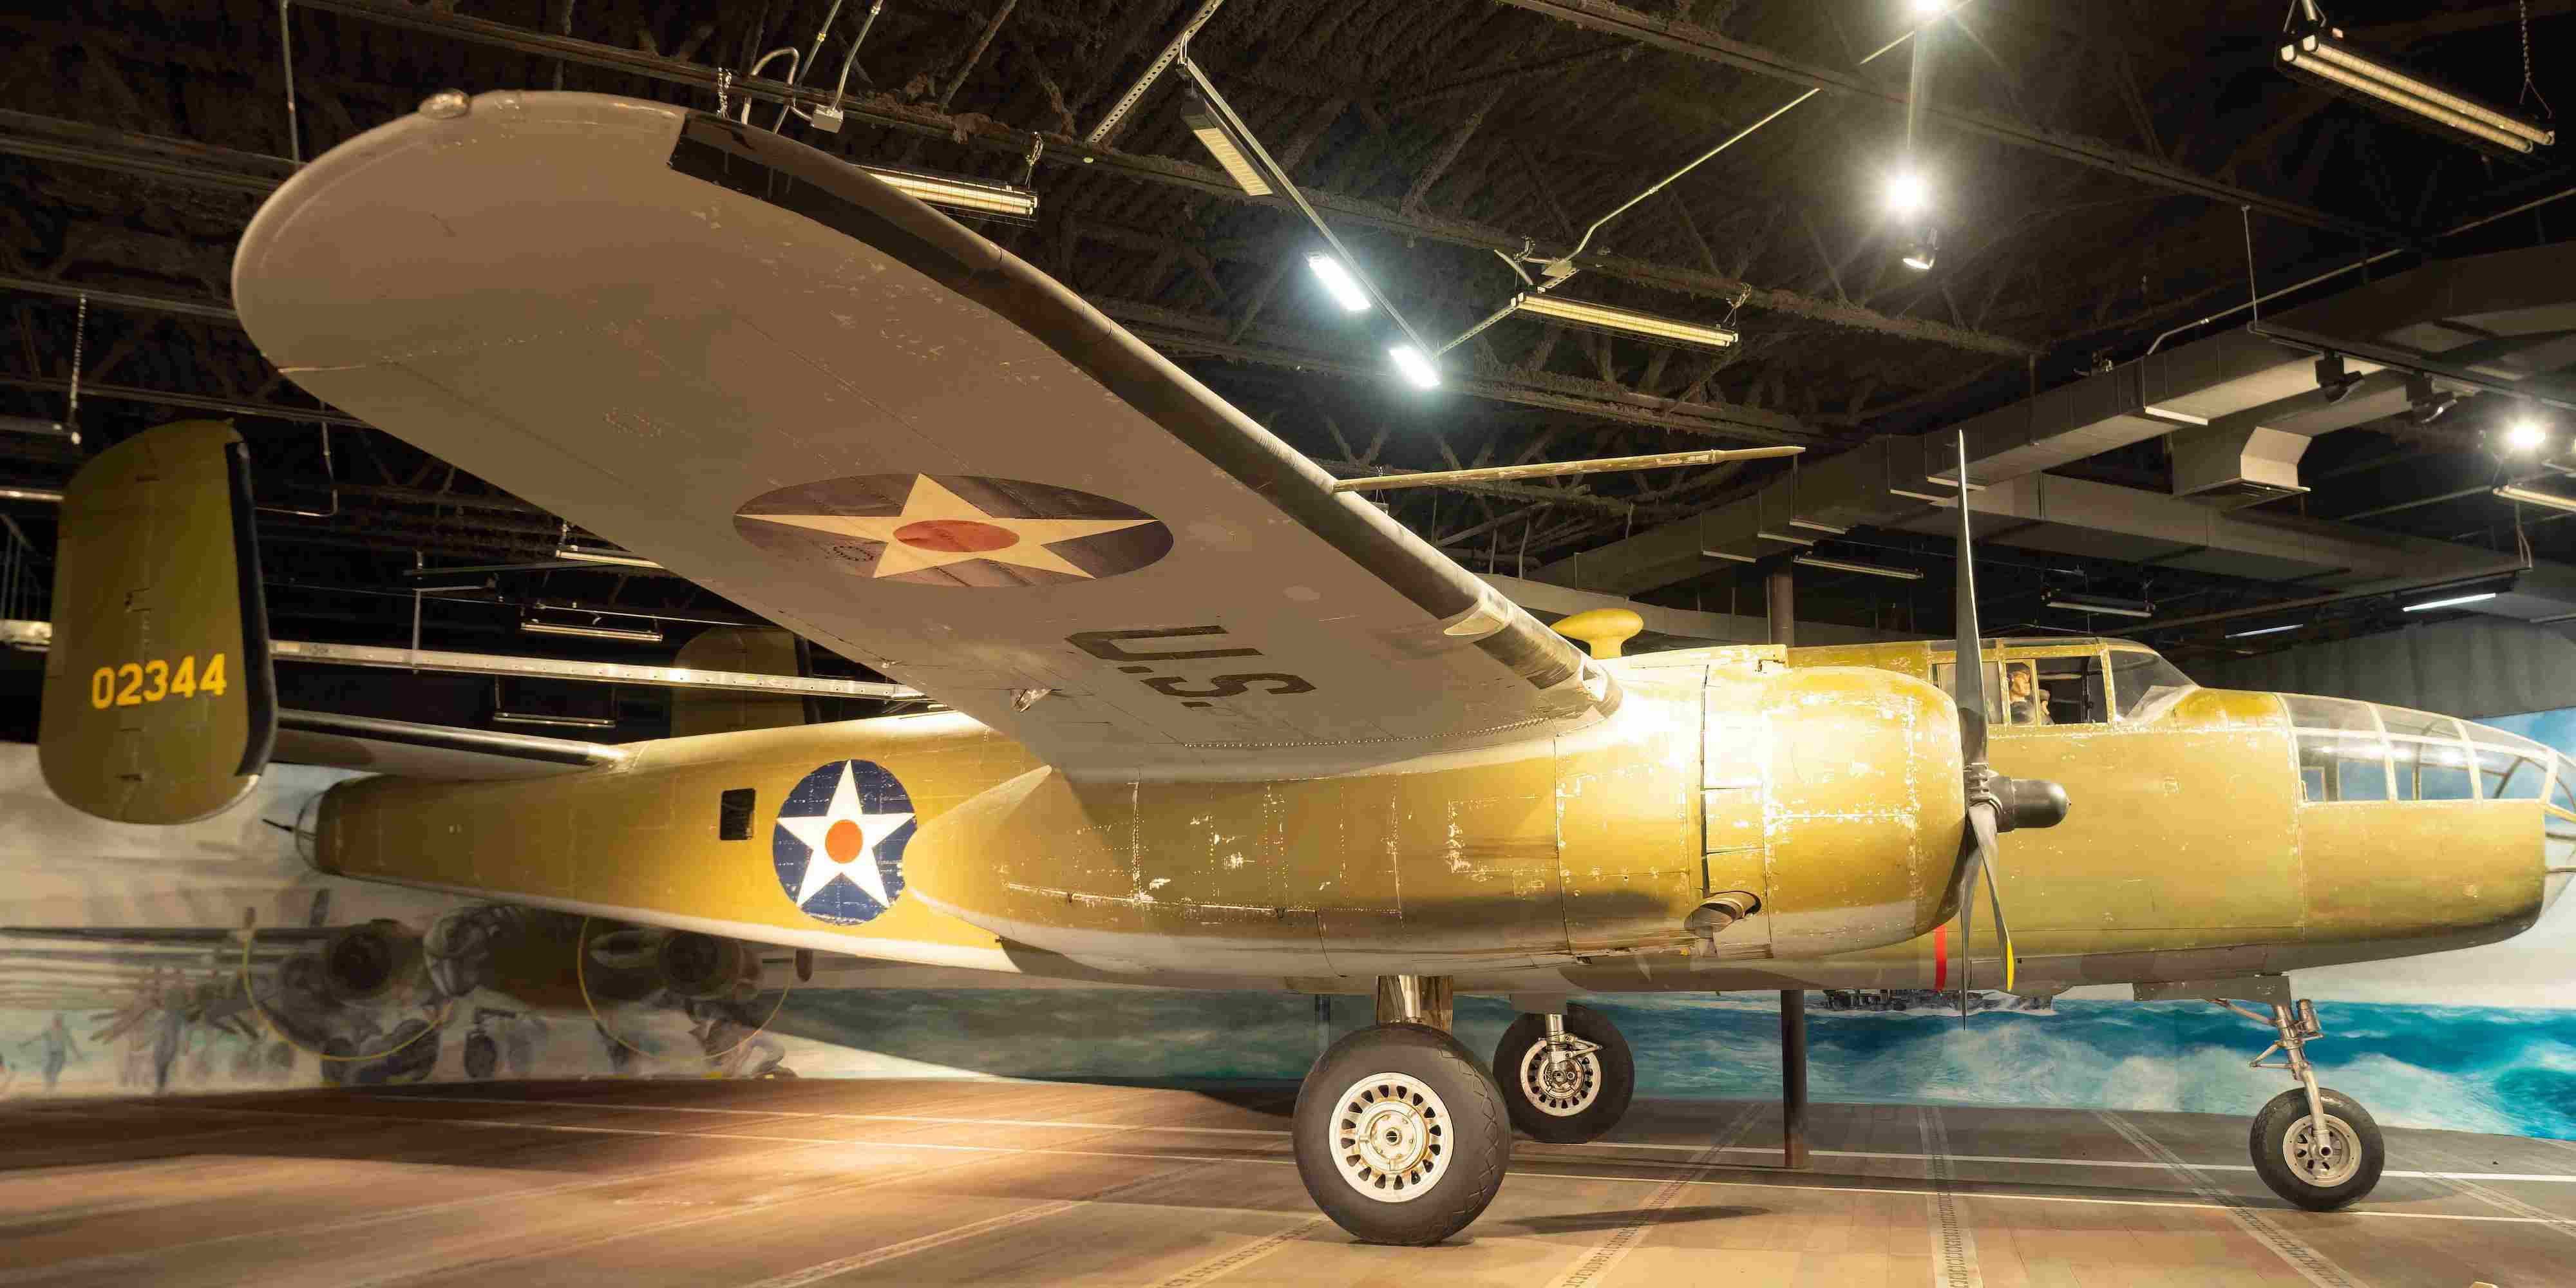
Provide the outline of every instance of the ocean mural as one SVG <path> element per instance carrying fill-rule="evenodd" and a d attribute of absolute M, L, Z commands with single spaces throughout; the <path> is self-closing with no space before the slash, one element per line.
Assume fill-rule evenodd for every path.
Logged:
<path fill-rule="evenodd" d="M 1369 998 L 1092 987 L 905 966 L 821 976 L 815 985 L 763 992 L 742 979 L 682 995 L 652 981 L 652 936 L 580 919 L 316 876 L 295 860 L 288 838 L 300 804 L 343 773 L 279 765 L 240 808 L 183 829 L 125 828 L 79 817 L 44 792 L 30 747 L 0 745 L 0 999 L 0 1100 L 532 1077 L 985 1077 L 1228 1085 L 1292 1085 L 1329 1041 L 1371 1020 Z M 2074 990 L 2047 1004 L 1982 993 L 1964 1027 L 1950 1001 L 1906 992 L 1810 994 L 1811 1094 L 1825 1100 L 2088 1107 L 2246 1114 L 2290 1084 L 2282 1072 L 2247 1068 L 2270 1032 L 2207 1003 L 2132 1003 L 2119 987 Z M 2453 953 L 2301 973 L 2298 991 L 2317 1000 L 2327 1035 L 2309 1048 L 2323 1081 L 2363 1101 L 2382 1122 L 2576 1139 L 2576 899 L 2514 941 Z M 1780 1085 L 1775 995 L 1599 998 L 1632 1045 L 1644 1096 L 1770 1098 Z M 1499 999 L 1460 998 L 1456 1033 L 1471 1049 L 1489 1053 L 1512 1014 Z M 2576 709 L 2489 721 L 2576 754 Z M 355 989 L 319 973 L 324 954 L 382 953 L 382 982 Z M 260 927 L 247 952 L 237 931 Z"/>

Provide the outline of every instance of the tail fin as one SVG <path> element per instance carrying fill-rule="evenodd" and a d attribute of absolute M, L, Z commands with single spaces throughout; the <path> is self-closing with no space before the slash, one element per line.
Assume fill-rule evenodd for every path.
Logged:
<path fill-rule="evenodd" d="M 83 466 L 68 486 L 61 507 L 51 640 L 42 695 L 38 754 L 47 785 L 67 804 L 110 821 L 157 824 L 189 822 L 220 811 L 250 791 L 267 762 L 275 733 L 276 702 L 254 532 L 246 450 L 239 435 L 225 422 L 191 421 L 158 427 L 113 446 Z"/>

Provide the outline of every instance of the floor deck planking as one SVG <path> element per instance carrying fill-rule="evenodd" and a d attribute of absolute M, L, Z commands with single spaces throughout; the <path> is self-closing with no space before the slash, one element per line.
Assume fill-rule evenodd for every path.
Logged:
<path fill-rule="evenodd" d="M 0 1110 L 0 1284 L 444 1288 L 492 1282 L 798 1288 L 808 1285 L 1413 1285 L 1425 1282 L 1565 1288 L 1656 1288 L 1676 1282 L 1960 1288 L 2095 1288 L 2100 1285 L 2534 1286 L 2576 1283 L 2576 1149 L 2561 1142 L 2391 1128 L 2389 1176 L 2370 1199 L 2345 1213 L 2309 1214 L 2274 1199 L 2246 1165 L 2244 1119 L 2216 1115 L 1840 1104 L 1812 1106 L 1813 1167 L 1781 1170 L 1777 1107 L 1713 1101 L 1641 1101 L 1609 1139 L 1580 1147 L 1520 1143 L 1500 1198 L 1463 1236 L 1431 1250 L 1361 1246 L 1316 1214 L 1298 1182 L 1285 1129 L 1294 1094 L 989 1081 L 619 1081 L 366 1089 L 13 1105 Z"/>

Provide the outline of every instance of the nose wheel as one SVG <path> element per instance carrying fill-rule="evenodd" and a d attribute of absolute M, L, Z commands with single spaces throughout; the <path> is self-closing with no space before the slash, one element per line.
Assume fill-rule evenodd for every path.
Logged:
<path fill-rule="evenodd" d="M 2216 998 L 2218 1005 L 2276 1029 L 2275 1043 L 2253 1062 L 2252 1067 L 2286 1070 L 2300 1084 L 2265 1103 L 2249 1129 L 2249 1148 L 2255 1170 L 2268 1187 L 2291 1204 L 2317 1211 L 2340 1209 L 2368 1195 L 2380 1179 L 2385 1161 L 2383 1138 L 2375 1120 L 2360 1103 L 2338 1091 L 2320 1086 L 2304 1051 L 2305 1042 L 2323 1035 L 2312 1002 L 2272 1003 L 2268 1016 L 2231 1001 Z M 2284 1053 L 2283 1064 L 2267 1063 L 2274 1050 Z"/>
<path fill-rule="evenodd" d="M 1561 1014 L 1524 1014 L 1506 1030 L 1495 1051 L 1492 1067 L 1513 1126 L 1535 1140 L 1548 1143 L 1579 1143 L 1593 1140 L 1617 1125 L 1631 1103 L 1635 1082 L 1633 1057 L 1623 1037 L 1605 1016 L 1584 1006 L 1567 1004 Z"/>

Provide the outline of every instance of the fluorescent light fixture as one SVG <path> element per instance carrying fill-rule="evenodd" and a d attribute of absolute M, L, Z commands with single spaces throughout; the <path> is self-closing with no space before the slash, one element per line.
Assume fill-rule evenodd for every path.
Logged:
<path fill-rule="evenodd" d="M 1712 549 L 1703 549 L 1700 553 L 1704 557 L 1749 564 L 1759 562 L 1758 557 Z"/>
<path fill-rule="evenodd" d="M 1335 301 L 1344 311 L 1352 313 L 1366 312 L 1374 306 L 1371 299 L 1349 268 L 1333 255 L 1317 252 L 1309 255 L 1307 262 Z"/>
<path fill-rule="evenodd" d="M 2302 629 L 2308 623 L 2301 622 L 2230 633 L 2224 638 L 2234 639 L 2254 637 Z"/>
<path fill-rule="evenodd" d="M 1514 297 L 1510 304 L 1512 310 L 1593 329 L 1623 332 L 1711 348 L 1728 348 L 1738 343 L 1739 333 L 1726 327 L 1696 324 L 1643 313 L 1533 292 L 1525 292 Z"/>
<path fill-rule="evenodd" d="M 859 166 L 865 172 L 919 200 L 933 206 L 1022 220 L 1034 220 L 1038 207 L 1038 195 L 1026 189 L 967 178 L 877 166 Z"/>
<path fill-rule="evenodd" d="M 1891 177 L 1887 190 L 1888 205 L 1897 215 L 1910 218 L 1919 214 L 1928 206 L 1929 193 L 1928 185 L 1918 172 L 1906 169 Z"/>
<path fill-rule="evenodd" d="M 1816 521 L 1794 518 L 1789 521 L 1789 526 L 1825 532 L 1836 535 L 1847 535 L 1851 528 Z"/>
<path fill-rule="evenodd" d="M 2536 451 L 2547 442 L 2547 430 L 2538 420 L 2527 417 L 2518 418 L 2508 425 L 2503 438 L 2508 449 L 2523 452 Z"/>
<path fill-rule="evenodd" d="M 2504 499 L 2565 511 L 2576 512 L 2576 498 L 2569 497 L 2514 485 L 2506 485 L 2493 488 L 2493 494 Z"/>
<path fill-rule="evenodd" d="M 1845 561 L 1806 555 L 1793 556 L 1792 562 L 1799 565 L 1912 581 L 1920 580 L 1924 574 L 1917 570 Z"/>
<path fill-rule="evenodd" d="M 609 729 L 617 726 L 614 718 L 525 714 L 496 711 L 491 718 L 495 723 L 553 727 L 596 729 Z"/>
<path fill-rule="evenodd" d="M 642 628 L 625 628 L 550 622 L 536 619 L 522 619 L 520 629 L 527 633 L 658 643 L 663 641 L 664 635 L 658 627 Z"/>
<path fill-rule="evenodd" d="M 1441 383 L 1438 371 L 1420 349 L 1410 344 L 1393 346 L 1388 351 L 1390 357 L 1407 381 L 1418 388 L 1428 389 L 1438 387 Z"/>
<path fill-rule="evenodd" d="M 2340 42 L 2341 31 L 2328 29 L 2305 32 L 2278 49 L 2283 71 L 2333 92 L 2347 94 L 2445 128 L 2509 154 L 2529 155 L 2537 146 L 2554 145 L 2554 132 L 2400 71 Z"/>
<path fill-rule="evenodd" d="M 662 567 L 657 562 L 621 551 L 592 548 L 566 544 L 560 546 L 555 553 L 559 559 L 602 564 L 655 569 Z"/>
<path fill-rule="evenodd" d="M 1767 530 L 1758 530 L 1756 536 L 1761 539 L 1802 546 L 1813 546 L 1817 539 Z"/>
<path fill-rule="evenodd" d="M 2451 597 L 2420 603 L 2404 605 L 2402 611 L 2429 611 L 2481 602 L 2496 598 L 2498 593 L 2493 591 Z"/>
<path fill-rule="evenodd" d="M 1183 116 L 1184 124 L 1242 191 L 1251 196 L 1269 196 L 1274 190 L 1208 105 L 1194 92 Z"/>
<path fill-rule="evenodd" d="M 2047 607 L 2063 611 L 2141 618 L 2150 618 L 2153 614 L 2153 606 L 2142 601 L 2070 592 L 2059 592 L 2051 595 L 2045 602 Z"/>
<path fill-rule="evenodd" d="M 2207 426 L 2210 422 L 2208 418 L 2160 406 L 2146 406 L 2141 409 L 2141 413 L 2149 418 L 2172 423 L 2193 426 Z"/>
<path fill-rule="evenodd" d="M 0 432 L 8 432 L 69 439 L 76 443 L 80 437 L 61 422 L 32 417 L 10 415 L 0 417 Z"/>

